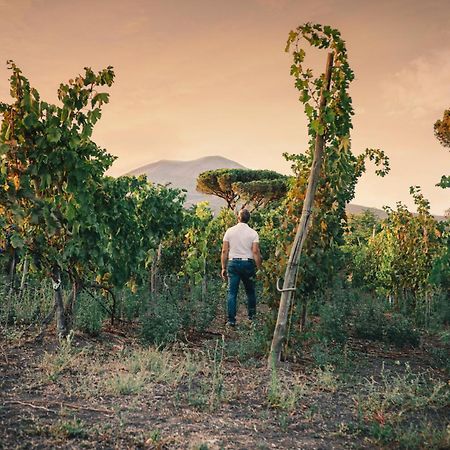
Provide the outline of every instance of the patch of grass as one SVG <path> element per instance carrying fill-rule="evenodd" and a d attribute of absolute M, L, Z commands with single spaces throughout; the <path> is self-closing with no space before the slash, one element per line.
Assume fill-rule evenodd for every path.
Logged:
<path fill-rule="evenodd" d="M 198 444 L 194 444 L 191 448 L 191 450 L 209 450 L 209 446 L 205 443 L 200 443 Z"/>
<path fill-rule="evenodd" d="M 112 393 L 118 395 L 131 395 L 140 393 L 144 388 L 145 384 L 145 380 L 142 376 L 126 373 L 124 374 L 119 374 L 114 376 L 105 382 L 107 390 Z"/>
<path fill-rule="evenodd" d="M 264 329 L 264 325 L 259 323 L 247 323 L 249 324 L 244 324 L 237 329 L 238 339 L 226 343 L 226 353 L 228 357 L 234 357 L 243 363 L 248 364 L 253 360 L 266 354 L 270 344 L 270 342 L 267 338 L 267 330 Z"/>
<path fill-rule="evenodd" d="M 74 364 L 74 362 L 80 353 L 73 348 L 73 342 L 74 334 L 72 330 L 68 335 L 68 336 L 60 341 L 60 345 L 57 351 L 54 353 L 45 352 L 42 359 L 41 368 L 51 382 L 56 381 L 63 372 Z"/>
<path fill-rule="evenodd" d="M 190 405 L 202 410 L 207 409 L 212 412 L 226 399 L 223 370 L 224 342 L 217 340 L 213 352 L 208 352 L 207 357 L 208 365 L 203 371 L 203 378 L 196 377 L 199 373 L 198 368 L 191 366 L 188 371 L 187 386 L 187 398 Z"/>
<path fill-rule="evenodd" d="M 160 430 L 155 429 L 149 433 L 148 432 L 148 437 L 146 440 L 146 444 L 157 444 L 161 441 L 162 437 Z"/>
<path fill-rule="evenodd" d="M 294 411 L 299 401 L 305 394 L 307 389 L 305 384 L 300 379 L 296 379 L 294 383 L 290 384 L 287 380 L 281 380 L 275 365 L 271 369 L 271 374 L 270 381 L 267 392 L 267 401 L 269 406 L 284 411 L 290 412 Z"/>
<path fill-rule="evenodd" d="M 434 364 L 438 367 L 442 368 L 450 372 L 450 353 L 448 349 L 449 348 L 438 348 L 440 347 L 434 348 L 434 347 L 429 350 L 433 359 Z"/>
<path fill-rule="evenodd" d="M 130 372 L 134 374 L 140 374 L 149 380 L 157 382 L 163 382 L 172 385 L 177 385 L 187 372 L 187 366 L 192 364 L 192 357 L 188 355 L 180 360 L 173 355 L 169 350 L 162 350 L 155 348 L 134 350 L 125 362 L 125 365 Z"/>
<path fill-rule="evenodd" d="M 442 442 L 448 442 L 450 429 L 441 428 L 428 424 L 427 416 L 431 411 L 445 408 L 449 403 L 450 397 L 449 386 L 444 382 L 432 379 L 424 373 L 414 374 L 407 364 L 404 373 L 390 374 L 383 369 L 379 380 L 372 378 L 366 381 L 365 388 L 367 393 L 357 396 L 354 400 L 357 407 L 361 430 L 372 439 L 374 443 L 385 445 L 393 445 L 397 448 L 413 449 L 432 448 L 442 448 Z M 417 416 L 421 416 L 418 422 Z"/>
<path fill-rule="evenodd" d="M 330 365 L 324 365 L 326 366 L 316 368 L 314 371 L 314 385 L 318 390 L 335 393 L 337 390 L 340 385 L 339 377 L 335 372 L 334 366 Z"/>
<path fill-rule="evenodd" d="M 439 449 L 450 448 L 450 427 L 437 428 L 430 423 L 421 423 L 419 424 L 412 424 L 400 430 L 396 433 L 396 440 L 400 449 Z"/>
<path fill-rule="evenodd" d="M 450 447 L 450 431 L 448 427 L 437 427 L 430 423 L 426 422 L 421 422 L 417 424 L 411 423 L 407 425 L 395 426 L 390 424 L 384 425 L 377 422 L 374 422 L 365 427 L 365 432 L 368 436 L 370 441 L 376 445 L 388 446 L 392 448 L 408 450 L 438 450 Z"/>
<path fill-rule="evenodd" d="M 366 385 L 368 390 L 367 394 L 362 398 L 358 398 L 358 404 L 363 417 L 367 420 L 376 420 L 381 423 L 394 422 L 401 419 L 407 412 L 416 411 L 420 411 L 426 408 L 439 408 L 448 404 L 450 397 L 449 386 L 444 382 L 431 379 L 423 374 L 414 374 L 407 364 L 405 374 L 388 375 L 383 369 L 381 376 L 381 380 L 377 381 L 373 378 L 367 381 Z"/>
<path fill-rule="evenodd" d="M 57 437 L 63 437 L 69 439 L 82 439 L 88 437 L 88 433 L 86 429 L 86 424 L 81 420 L 75 417 L 71 420 L 61 420 L 55 425 L 50 428 L 50 433 Z"/>
<path fill-rule="evenodd" d="M 336 370 L 342 372 L 350 372 L 354 367 L 354 354 L 347 344 L 339 345 L 330 345 L 325 342 L 314 344 L 311 349 L 311 354 L 316 365 L 320 367 L 331 366 L 335 367 Z"/>
<path fill-rule="evenodd" d="M 212 366 L 210 382 L 211 387 L 209 397 L 209 405 L 210 409 L 214 409 L 220 404 L 224 397 L 224 384 L 223 367 L 224 345 L 224 339 L 221 343 L 217 339 L 212 358 Z"/>

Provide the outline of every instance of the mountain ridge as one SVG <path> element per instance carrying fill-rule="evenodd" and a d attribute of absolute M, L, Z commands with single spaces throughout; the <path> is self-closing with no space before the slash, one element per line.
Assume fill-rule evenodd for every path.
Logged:
<path fill-rule="evenodd" d="M 213 155 L 185 161 L 164 159 L 141 166 L 128 172 L 123 175 L 134 175 L 132 176 L 146 175 L 148 180 L 156 184 L 168 184 L 173 187 L 186 190 L 186 200 L 185 205 L 190 206 L 202 201 L 208 201 L 211 207 L 214 211 L 218 211 L 221 207 L 226 206 L 225 201 L 215 196 L 203 194 L 196 191 L 196 180 L 199 174 L 205 171 L 223 168 L 235 169 L 246 169 L 246 167 L 237 162 L 218 155 Z M 388 216 L 382 209 L 349 203 L 346 209 L 348 214 L 361 214 L 367 210 L 371 211 L 378 217 L 382 219 Z M 435 216 L 437 220 L 443 220 L 442 216 Z"/>

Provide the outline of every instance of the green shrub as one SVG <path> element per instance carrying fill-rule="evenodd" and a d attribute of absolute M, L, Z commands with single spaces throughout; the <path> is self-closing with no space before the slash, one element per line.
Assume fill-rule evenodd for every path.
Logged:
<path fill-rule="evenodd" d="M 237 340 L 227 342 L 226 347 L 227 356 L 235 357 L 242 362 L 247 362 L 253 358 L 256 358 L 265 355 L 269 348 L 270 342 L 267 336 L 267 331 L 261 324 L 254 324 L 247 327 L 237 329 L 239 337 Z"/>
<path fill-rule="evenodd" d="M 39 282 L 28 276 L 26 286 L 22 293 L 18 289 L 14 289 L 10 298 L 10 290 L 9 283 L 5 277 L 0 277 L 0 323 L 11 324 L 32 324 L 39 323 L 51 312 L 53 305 L 53 291 L 47 279 Z"/>
<path fill-rule="evenodd" d="M 201 285 L 190 286 L 189 291 L 186 296 L 186 300 L 182 306 L 181 313 L 183 317 L 183 329 L 191 329 L 202 332 L 209 327 L 214 319 L 216 318 L 219 305 L 224 301 L 225 295 L 221 288 L 221 284 L 210 281 L 208 283 L 206 293 L 203 293 Z"/>
<path fill-rule="evenodd" d="M 320 307 L 320 323 L 318 329 L 319 337 L 327 341 L 333 341 L 338 343 L 342 343 L 346 341 L 348 337 L 347 324 L 348 320 L 346 314 L 347 312 L 345 308 L 334 302 L 332 303 L 328 303 Z"/>
<path fill-rule="evenodd" d="M 386 317 L 385 317 L 382 305 L 378 304 L 373 300 L 371 300 L 357 305 L 354 318 L 354 327 L 355 335 L 360 338 L 372 340 L 383 340 L 383 333 L 386 323 Z"/>
<path fill-rule="evenodd" d="M 189 284 L 185 279 L 175 280 L 160 293 L 153 294 L 148 302 L 148 306 L 142 318 L 141 335 L 143 340 L 147 343 L 153 343 L 159 345 L 164 345 L 175 341 L 182 332 L 188 332 L 193 330 L 204 331 L 216 317 L 218 306 L 223 300 L 223 296 L 219 283 L 212 282 L 208 283 L 206 294 L 202 291 L 202 286 Z"/>
<path fill-rule="evenodd" d="M 420 334 L 409 319 L 399 314 L 395 314 L 385 323 L 384 338 L 388 343 L 391 343 L 399 347 L 408 346 L 408 345 L 415 346 L 419 345 L 420 341 Z"/>
<path fill-rule="evenodd" d="M 333 366 L 338 370 L 344 372 L 349 371 L 353 368 L 354 355 L 347 344 L 341 345 L 330 345 L 325 342 L 321 342 L 313 345 L 311 349 L 311 355 L 316 366 L 320 367 Z"/>
<path fill-rule="evenodd" d="M 433 298 L 433 304 L 430 322 L 432 328 L 442 328 L 443 325 L 450 325 L 450 302 L 448 296 L 448 292 L 442 292 L 434 295 Z"/>
<path fill-rule="evenodd" d="M 180 312 L 175 300 L 167 295 L 153 297 L 149 306 L 148 310 L 143 317 L 141 323 L 141 336 L 144 342 L 159 345 L 166 345 L 176 340 L 182 328 L 182 322 Z"/>
<path fill-rule="evenodd" d="M 136 293 L 134 293 L 128 288 L 123 289 L 121 293 L 117 296 L 117 300 L 118 304 L 117 307 L 120 311 L 120 315 L 126 320 L 131 321 L 144 313 L 146 304 L 147 304 L 149 295 L 148 292 L 148 287 L 144 287 L 138 289 Z"/>
<path fill-rule="evenodd" d="M 100 297 L 98 300 L 84 293 L 80 293 L 77 299 L 77 302 L 75 306 L 74 321 L 75 327 L 80 330 L 94 336 L 99 334 L 101 330 L 103 320 L 105 319 L 107 315 L 100 303 L 102 301 Z"/>

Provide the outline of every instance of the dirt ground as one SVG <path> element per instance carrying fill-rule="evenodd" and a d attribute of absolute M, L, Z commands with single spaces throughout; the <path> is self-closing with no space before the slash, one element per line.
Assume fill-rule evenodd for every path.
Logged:
<path fill-rule="evenodd" d="M 352 361 L 346 371 L 337 371 L 331 366 L 317 367 L 307 355 L 295 362 L 286 362 L 274 373 L 268 370 L 264 356 L 258 358 L 230 356 L 224 349 L 227 342 L 246 338 L 239 330 L 223 330 L 188 337 L 185 342 L 166 350 L 141 347 L 137 341 L 119 330 L 110 329 L 96 339 L 78 333 L 60 349 L 50 330 L 39 342 L 31 332 L 0 335 L 0 449 L 72 449 L 85 448 L 110 449 L 310 449 L 422 448 L 445 448 L 448 443 L 449 420 L 448 379 L 444 370 L 434 367 L 425 343 L 418 349 L 399 350 L 382 348 L 377 344 L 358 341 L 351 341 Z M 406 370 L 411 374 L 426 373 L 435 388 L 421 396 L 418 383 L 413 398 L 404 392 L 398 405 L 390 396 L 401 384 L 383 385 L 384 374 L 389 373 L 392 380 L 404 380 L 404 389 L 408 390 L 407 378 L 395 378 L 396 374 L 404 375 Z M 397 426 L 410 431 L 394 434 Z M 417 443 L 409 448 L 408 442 Z"/>

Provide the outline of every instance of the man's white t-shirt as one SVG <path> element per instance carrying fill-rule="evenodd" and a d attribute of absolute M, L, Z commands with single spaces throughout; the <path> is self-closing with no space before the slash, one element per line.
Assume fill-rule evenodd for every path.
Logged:
<path fill-rule="evenodd" d="M 229 242 L 229 259 L 238 258 L 249 259 L 253 259 L 252 244 L 259 242 L 259 237 L 257 232 L 251 228 L 246 223 L 240 222 L 238 224 L 228 229 L 225 233 L 223 241 Z"/>

